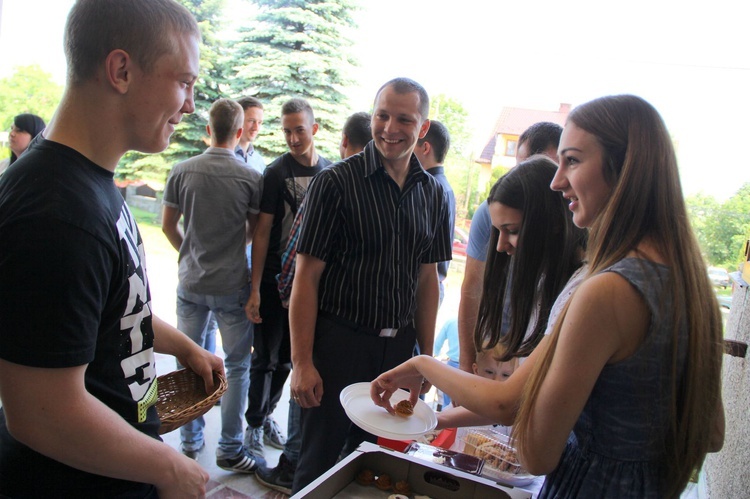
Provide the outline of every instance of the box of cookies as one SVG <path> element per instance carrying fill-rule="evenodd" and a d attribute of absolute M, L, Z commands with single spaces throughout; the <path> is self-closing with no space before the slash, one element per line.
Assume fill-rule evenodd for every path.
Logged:
<path fill-rule="evenodd" d="M 499 484 L 492 480 L 456 469 L 412 455 L 406 454 L 365 442 L 354 452 L 342 460 L 325 474 L 296 494 L 292 499 L 333 499 L 353 498 L 362 499 L 495 499 L 532 499 L 532 493 L 521 488 Z"/>

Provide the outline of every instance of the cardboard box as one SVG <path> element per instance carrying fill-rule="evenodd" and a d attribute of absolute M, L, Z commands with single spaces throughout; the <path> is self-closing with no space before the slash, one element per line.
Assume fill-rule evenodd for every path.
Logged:
<path fill-rule="evenodd" d="M 376 475 L 386 473 L 390 475 L 393 483 L 402 480 L 408 481 L 412 489 L 411 496 L 424 495 L 434 499 L 532 499 L 532 493 L 523 489 L 504 486 L 490 480 L 446 467 L 369 443 L 365 442 L 354 452 L 341 461 L 322 476 L 294 495 L 292 499 L 332 499 L 355 498 L 359 499 L 380 498 L 386 499 L 393 491 L 383 492 L 373 486 L 364 486 L 356 483 L 355 478 L 360 471 L 367 469 L 373 471 Z"/>

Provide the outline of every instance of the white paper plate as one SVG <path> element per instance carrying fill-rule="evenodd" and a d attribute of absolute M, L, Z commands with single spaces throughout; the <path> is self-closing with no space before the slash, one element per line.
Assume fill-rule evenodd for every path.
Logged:
<path fill-rule="evenodd" d="M 364 382 L 350 385 L 341 391 L 340 400 L 348 417 L 362 429 L 377 436 L 397 440 L 410 440 L 418 438 L 436 427 L 437 423 L 436 415 L 430 407 L 421 400 L 418 400 L 412 416 L 407 418 L 390 414 L 383 408 L 376 406 L 370 397 L 370 382 Z M 397 390 L 391 397 L 392 405 L 409 398 L 409 393 L 404 390 Z"/>

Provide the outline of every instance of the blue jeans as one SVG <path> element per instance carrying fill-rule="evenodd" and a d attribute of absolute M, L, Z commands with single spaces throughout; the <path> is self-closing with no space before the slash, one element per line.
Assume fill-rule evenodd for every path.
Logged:
<path fill-rule="evenodd" d="M 216 336 L 218 328 L 218 324 L 215 317 L 212 313 L 207 326 L 207 330 L 205 336 L 205 341 L 203 347 L 211 353 L 215 353 L 216 341 Z"/>
<path fill-rule="evenodd" d="M 298 462 L 299 458 L 302 438 L 300 422 L 301 416 L 301 408 L 294 400 L 290 400 L 289 402 L 287 432 L 287 440 L 283 452 L 289 461 L 295 464 Z"/>
<path fill-rule="evenodd" d="M 253 324 L 246 318 L 244 306 L 249 296 L 249 285 L 231 295 L 208 295 L 193 293 L 177 286 L 177 327 L 199 345 L 204 345 L 210 311 L 218 321 L 225 358 L 225 369 L 227 377 L 228 388 L 222 398 L 221 411 L 222 429 L 216 454 L 217 458 L 231 458 L 239 454 L 242 449 L 243 439 L 243 419 L 249 383 L 249 370 L 253 340 Z M 181 440 L 184 450 L 198 450 L 203 444 L 203 430 L 205 422 L 202 416 L 180 428 Z"/>

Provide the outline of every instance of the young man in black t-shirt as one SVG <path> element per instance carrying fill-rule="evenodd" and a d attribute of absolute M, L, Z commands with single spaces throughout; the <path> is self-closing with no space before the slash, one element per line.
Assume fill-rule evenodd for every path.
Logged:
<path fill-rule="evenodd" d="M 249 402 L 246 417 L 248 427 L 245 446 L 257 457 L 263 457 L 265 442 L 279 449 L 285 448 L 286 441 L 271 415 L 279 399 L 291 369 L 288 312 L 282 305 L 277 289 L 276 275 L 281 272 L 281 256 L 285 249 L 295 215 L 304 198 L 308 186 L 314 175 L 332 163 L 315 152 L 314 137 L 318 129 L 311 106 L 306 100 L 296 98 L 288 101 L 282 106 L 282 127 L 289 150 L 271 163 L 265 171 L 260 213 L 253 239 L 252 258 L 252 287 L 246 310 L 249 318 L 255 323 L 254 348 L 250 372 Z M 294 437 L 298 423 L 299 408 L 291 402 L 288 428 Z M 286 449 L 294 448 L 294 440 Z"/>
<path fill-rule="evenodd" d="M 68 78 L 65 94 L 52 122 L 0 181 L 0 342 L 0 497 L 203 497 L 209 476 L 198 464 L 160 441 L 154 352 L 172 354 L 204 378 L 207 389 L 213 389 L 213 371 L 223 372 L 222 361 L 152 314 L 142 241 L 134 220 L 113 181 L 115 166 L 126 151 L 158 152 L 164 149 L 183 114 L 194 112 L 193 85 L 198 76 L 200 34 L 194 17 L 174 0 L 78 0 L 71 10 L 65 32 Z"/>

